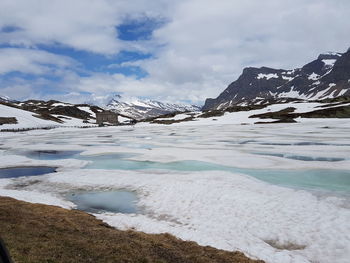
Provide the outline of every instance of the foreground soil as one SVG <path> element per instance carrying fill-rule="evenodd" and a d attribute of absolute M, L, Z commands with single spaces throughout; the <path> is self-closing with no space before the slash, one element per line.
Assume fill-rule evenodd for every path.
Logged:
<path fill-rule="evenodd" d="M 0 236 L 5 241 L 14 262 L 137 262 L 177 262 L 181 263 L 192 262 L 221 262 L 263 263 L 259 261 L 250 259 L 240 252 L 231 252 L 220 250 L 210 247 L 203 247 L 194 242 L 182 241 L 168 234 L 153 235 L 132 231 L 121 231 L 111 227 L 89 214 L 75 210 L 69 210 L 53 206 L 29 203 L 6 197 L 0 197 Z"/>

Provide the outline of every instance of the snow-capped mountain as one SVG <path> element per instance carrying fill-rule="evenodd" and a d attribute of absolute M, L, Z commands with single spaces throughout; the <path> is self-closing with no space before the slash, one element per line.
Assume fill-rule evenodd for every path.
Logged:
<path fill-rule="evenodd" d="M 5 103 L 14 101 L 12 100 L 7 96 L 0 95 L 0 102 L 5 102 Z"/>
<path fill-rule="evenodd" d="M 165 103 L 153 100 L 146 99 L 142 99 L 135 97 L 124 97 L 120 95 L 116 95 L 107 105 L 107 109 L 128 117 L 138 120 L 145 119 L 162 115 L 175 112 L 197 111 L 201 108 L 193 105 L 179 104 Z"/>
<path fill-rule="evenodd" d="M 237 80 L 233 82 L 215 99 L 207 99 L 202 109 L 204 110 L 223 109 L 232 106 L 240 105 L 267 104 L 275 102 L 281 102 L 289 100 L 303 100 L 305 101 L 318 100 L 343 96 L 350 96 L 350 48 L 345 54 L 331 52 L 319 55 L 317 59 L 307 64 L 301 68 L 290 70 L 276 69 L 265 67 L 258 68 L 250 67 L 244 69 L 242 74 Z"/>

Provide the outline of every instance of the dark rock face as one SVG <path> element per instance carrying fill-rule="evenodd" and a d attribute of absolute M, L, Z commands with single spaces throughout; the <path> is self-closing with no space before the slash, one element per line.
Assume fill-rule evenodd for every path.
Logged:
<path fill-rule="evenodd" d="M 335 105 L 334 104 L 332 105 L 323 105 L 326 106 L 331 106 L 330 108 L 315 110 L 309 112 L 299 113 L 294 113 L 295 108 L 287 108 L 283 110 L 276 112 L 271 112 L 254 115 L 253 115 L 248 118 L 274 119 L 285 120 L 291 120 L 299 117 L 306 118 L 350 118 L 350 106 L 345 106 L 331 107 Z"/>
<path fill-rule="evenodd" d="M 348 52 L 344 54 L 338 59 L 334 65 L 333 70 L 326 76 L 324 78 L 325 81 L 336 83 L 337 82 L 345 82 L 349 83 L 350 75 L 350 49 Z"/>
<path fill-rule="evenodd" d="M 18 122 L 16 118 L 14 117 L 0 117 L 0 125 L 7 124 L 17 124 Z"/>
<path fill-rule="evenodd" d="M 202 110 L 208 110 L 223 109 L 237 105 L 261 105 L 273 102 L 284 102 L 288 100 L 320 100 L 342 96 L 350 96 L 350 50 L 343 54 L 333 53 L 322 54 L 315 60 L 300 68 L 292 70 L 274 69 L 265 67 L 259 68 L 245 68 L 242 74 L 237 80 L 233 82 L 215 99 L 207 99 Z"/>

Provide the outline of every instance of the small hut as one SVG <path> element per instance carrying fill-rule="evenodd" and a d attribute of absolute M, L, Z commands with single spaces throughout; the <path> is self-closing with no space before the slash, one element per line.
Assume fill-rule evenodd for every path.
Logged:
<path fill-rule="evenodd" d="M 118 120 L 118 114 L 115 113 L 110 111 L 105 111 L 101 112 L 97 112 L 96 115 L 96 123 L 100 125 L 107 124 L 117 125 L 119 123 Z"/>

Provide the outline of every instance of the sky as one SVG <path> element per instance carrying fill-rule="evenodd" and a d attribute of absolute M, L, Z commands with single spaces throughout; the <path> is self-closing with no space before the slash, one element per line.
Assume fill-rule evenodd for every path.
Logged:
<path fill-rule="evenodd" d="M 244 67 L 250 66 L 259 67 L 264 66 L 288 69 L 299 67 L 317 58 L 318 54 L 329 51 L 345 52 L 350 46 L 350 0 L 175 0 L 0 0 L 0 95 L 19 100 L 32 99 L 54 99 L 76 103 L 92 101 L 103 104 L 112 94 L 121 94 L 125 96 L 136 96 L 170 102 L 183 102 L 201 105 L 207 97 L 216 97 L 233 81 L 238 78 Z"/>

